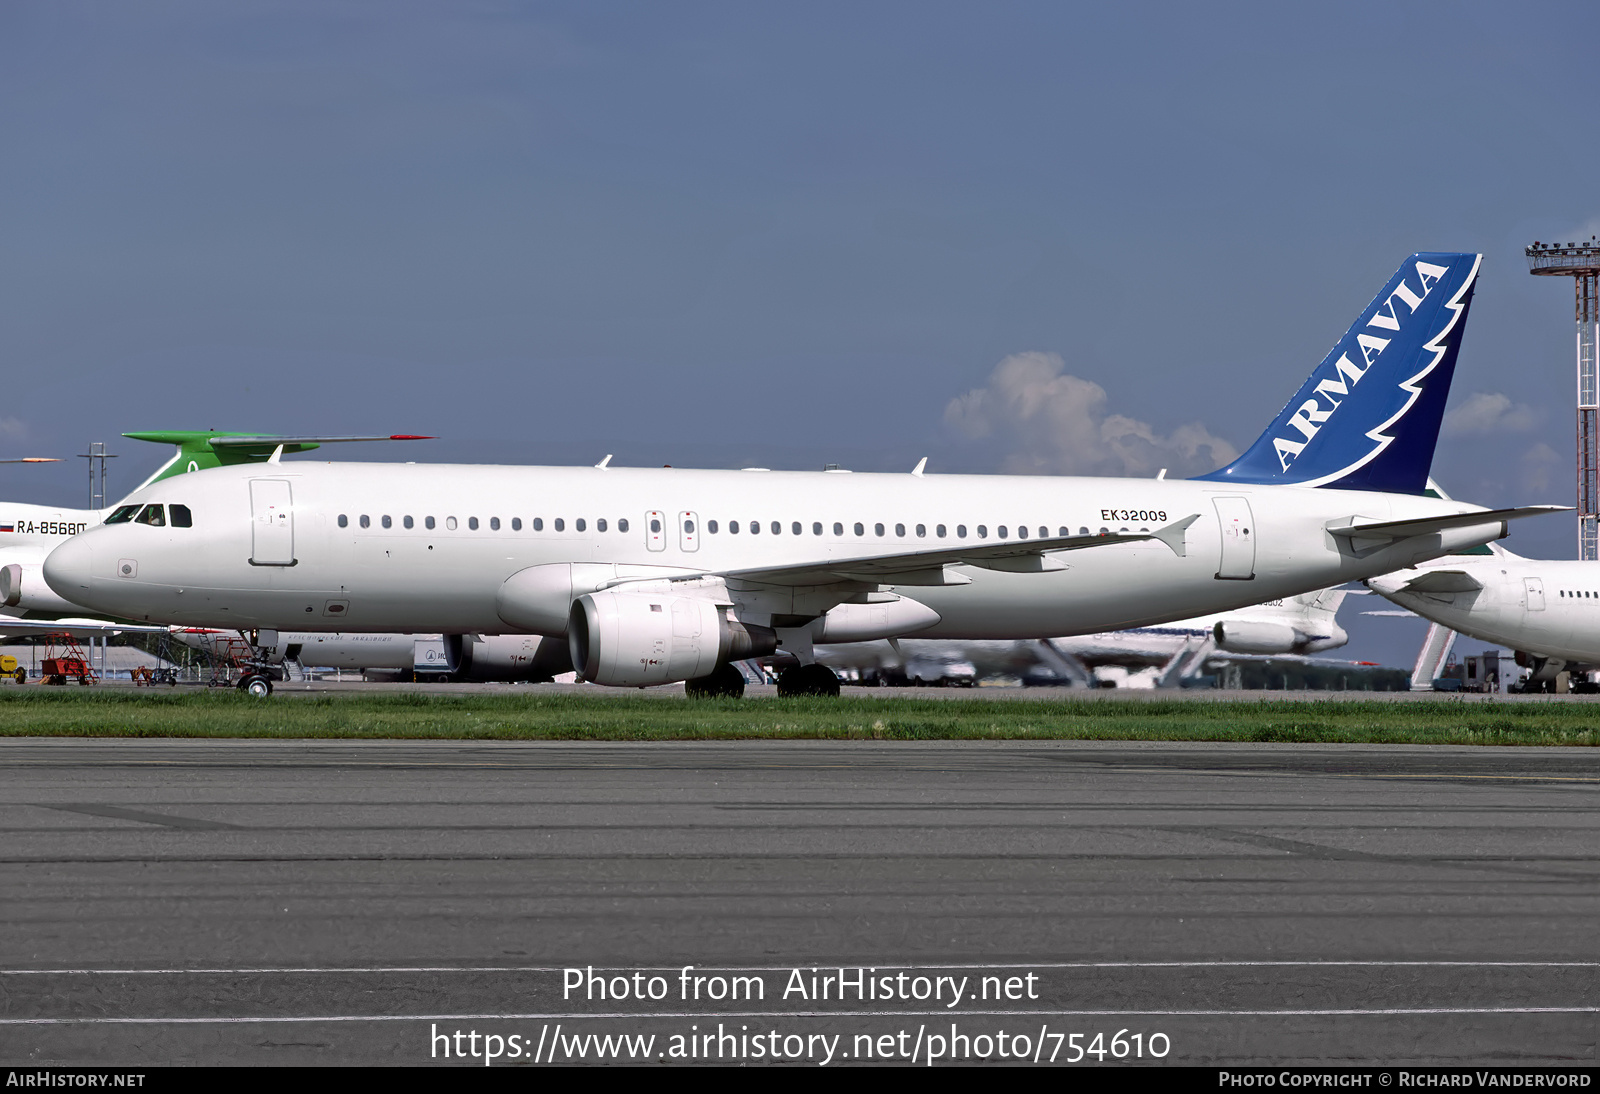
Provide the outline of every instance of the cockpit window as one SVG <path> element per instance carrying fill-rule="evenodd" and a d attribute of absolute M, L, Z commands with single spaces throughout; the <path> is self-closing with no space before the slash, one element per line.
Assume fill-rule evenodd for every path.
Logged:
<path fill-rule="evenodd" d="M 164 527 L 166 523 L 164 507 L 158 504 L 146 505 L 135 519 L 135 522 L 157 527 Z"/>
<path fill-rule="evenodd" d="M 124 505 L 119 507 L 105 520 L 105 524 L 117 524 L 129 522 L 139 510 L 141 506 L 136 505 Z"/>
<path fill-rule="evenodd" d="M 187 506 L 176 504 L 168 506 L 171 525 L 178 528 L 187 528 L 192 527 L 192 515 L 190 510 Z"/>

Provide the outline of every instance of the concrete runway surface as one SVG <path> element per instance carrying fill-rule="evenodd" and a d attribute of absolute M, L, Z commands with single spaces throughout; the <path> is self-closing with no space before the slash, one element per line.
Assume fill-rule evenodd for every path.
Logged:
<path fill-rule="evenodd" d="M 787 742 L 623 744 L 0 740 L 0 1064 L 475 1064 L 498 1042 L 497 1066 L 574 1058 L 802 1061 L 1097 1058 L 1166 1063 L 1593 1063 L 1600 1012 L 1600 755 L 1590 750 L 1216 744 Z M 594 967 L 606 997 L 589 987 L 564 994 L 565 969 Z"/>

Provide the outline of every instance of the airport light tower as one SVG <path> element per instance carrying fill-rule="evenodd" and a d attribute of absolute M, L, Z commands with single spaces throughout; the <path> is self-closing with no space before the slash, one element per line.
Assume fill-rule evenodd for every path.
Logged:
<path fill-rule="evenodd" d="M 1597 450 L 1597 431 L 1600 427 L 1600 377 L 1597 373 L 1597 354 L 1600 350 L 1600 285 L 1600 243 L 1593 235 L 1590 242 L 1534 243 L 1525 249 L 1532 275 L 1573 277 L 1575 288 L 1575 310 L 1577 333 L 1577 461 L 1578 559 L 1594 561 L 1597 557 L 1597 525 L 1600 521 L 1600 454 Z"/>

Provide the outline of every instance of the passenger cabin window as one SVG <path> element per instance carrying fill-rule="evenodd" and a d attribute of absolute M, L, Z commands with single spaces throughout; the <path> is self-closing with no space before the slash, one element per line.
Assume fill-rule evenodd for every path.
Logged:
<path fill-rule="evenodd" d="M 424 520 L 424 525 L 427 530 L 431 530 L 435 529 L 435 518 L 432 516 L 427 516 Z"/>
<path fill-rule="evenodd" d="M 597 531 L 602 533 L 606 532 L 608 528 L 608 524 L 606 518 L 598 518 L 596 522 L 596 527 Z"/>
<path fill-rule="evenodd" d="M 775 535 L 781 534 L 781 522 L 773 521 L 770 526 L 771 533 Z"/>
<path fill-rule="evenodd" d="M 534 518 L 532 522 L 532 529 L 535 531 L 543 531 L 543 522 L 542 518 Z"/>
<path fill-rule="evenodd" d="M 833 534 L 836 536 L 842 536 L 844 533 L 844 529 L 843 524 L 839 522 L 835 522 L 833 525 Z"/>
<path fill-rule="evenodd" d="M 819 536 L 823 535 L 823 525 L 819 522 L 814 522 L 812 528 L 814 535 Z"/>
<path fill-rule="evenodd" d="M 585 518 L 577 518 L 575 521 L 575 530 L 579 532 L 585 532 L 587 527 Z"/>
<path fill-rule="evenodd" d="M 956 532 L 957 538 L 966 538 L 967 532 L 967 527 L 964 525 L 958 525 L 956 528 Z"/>
<path fill-rule="evenodd" d="M 759 534 L 761 530 L 760 523 L 757 521 L 750 521 L 750 534 Z"/>
<path fill-rule="evenodd" d="M 853 526 L 854 534 L 859 537 L 864 535 L 864 525 L 860 522 L 856 522 Z"/>
<path fill-rule="evenodd" d="M 925 538 L 927 533 L 926 530 L 926 526 L 922 524 L 917 524 L 915 530 L 917 537 L 921 538 Z"/>
<path fill-rule="evenodd" d="M 359 517 L 359 526 L 364 529 L 370 528 L 371 521 L 370 520 L 370 516 L 364 514 Z"/>
<path fill-rule="evenodd" d="M 414 528 L 414 520 L 412 516 L 407 515 L 403 517 L 402 523 L 405 529 L 410 530 Z"/>
<path fill-rule="evenodd" d="M 140 508 L 138 504 L 119 506 L 111 515 L 107 517 L 104 523 L 108 525 L 124 523 L 131 521 Z"/>
<path fill-rule="evenodd" d="M 187 528 L 192 527 L 192 515 L 190 509 L 183 505 L 174 504 L 169 506 L 170 521 L 173 527 Z"/>
<path fill-rule="evenodd" d="M 134 522 L 156 527 L 164 527 L 166 523 L 164 509 L 162 505 L 147 505 L 138 515 Z"/>
<path fill-rule="evenodd" d="M 520 517 L 514 517 L 511 522 L 511 527 L 513 531 L 521 531 L 522 527 L 522 521 Z"/>
<path fill-rule="evenodd" d="M 448 516 L 445 521 L 446 530 L 456 530 L 458 525 L 457 520 L 454 516 Z"/>
<path fill-rule="evenodd" d="M 388 529 L 392 528 L 393 524 L 392 517 L 386 514 L 381 517 L 381 523 L 383 528 Z"/>
<path fill-rule="evenodd" d="M 936 526 L 935 532 L 938 538 L 947 538 L 947 526 L 940 524 Z"/>
<path fill-rule="evenodd" d="M 707 529 L 712 534 L 716 534 L 719 528 L 717 520 L 710 520 L 707 524 Z"/>
<path fill-rule="evenodd" d="M 874 535 L 881 537 L 885 535 L 885 526 L 881 523 L 876 523 L 874 526 Z"/>
<path fill-rule="evenodd" d="M 794 535 L 801 535 L 803 530 L 800 522 L 792 522 L 791 529 L 791 533 Z"/>
<path fill-rule="evenodd" d="M 468 518 L 468 526 L 469 530 L 476 531 L 479 527 L 479 520 L 474 516 Z"/>
<path fill-rule="evenodd" d="M 492 517 L 490 520 L 490 529 L 494 531 L 500 530 L 501 526 L 500 518 L 496 517 Z"/>
<path fill-rule="evenodd" d="M 904 524 L 898 523 L 895 526 L 895 535 L 899 538 L 904 538 L 906 533 Z"/>
<path fill-rule="evenodd" d="M 565 523 L 564 518 L 556 518 L 553 525 L 555 532 L 561 532 L 565 530 Z"/>
<path fill-rule="evenodd" d="M 348 526 L 348 516 L 345 514 L 340 514 L 337 519 L 337 523 L 340 528 L 344 528 Z"/>
<path fill-rule="evenodd" d="M 740 523 L 737 521 L 733 521 L 728 524 L 730 534 L 737 534 L 740 530 Z"/>
<path fill-rule="evenodd" d="M 629 530 L 629 521 L 625 518 L 619 518 L 617 523 L 618 525 L 618 531 L 621 533 L 627 533 Z"/>
<path fill-rule="evenodd" d="M 988 534 L 987 526 L 983 525 L 979 525 L 977 528 L 977 534 L 979 538 L 987 538 Z"/>

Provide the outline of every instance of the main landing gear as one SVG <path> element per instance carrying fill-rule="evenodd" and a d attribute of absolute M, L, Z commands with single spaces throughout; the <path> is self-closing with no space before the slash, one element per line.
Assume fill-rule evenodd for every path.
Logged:
<path fill-rule="evenodd" d="M 712 673 L 704 677 L 685 681 L 685 694 L 691 698 L 742 698 L 745 688 L 745 679 L 736 667 L 729 663 L 722 663 L 715 668 Z"/>
<path fill-rule="evenodd" d="M 840 693 L 840 684 L 837 676 L 826 666 L 816 663 L 809 665 L 797 665 L 786 669 L 778 676 L 776 693 L 780 696 L 815 696 L 838 697 Z"/>

